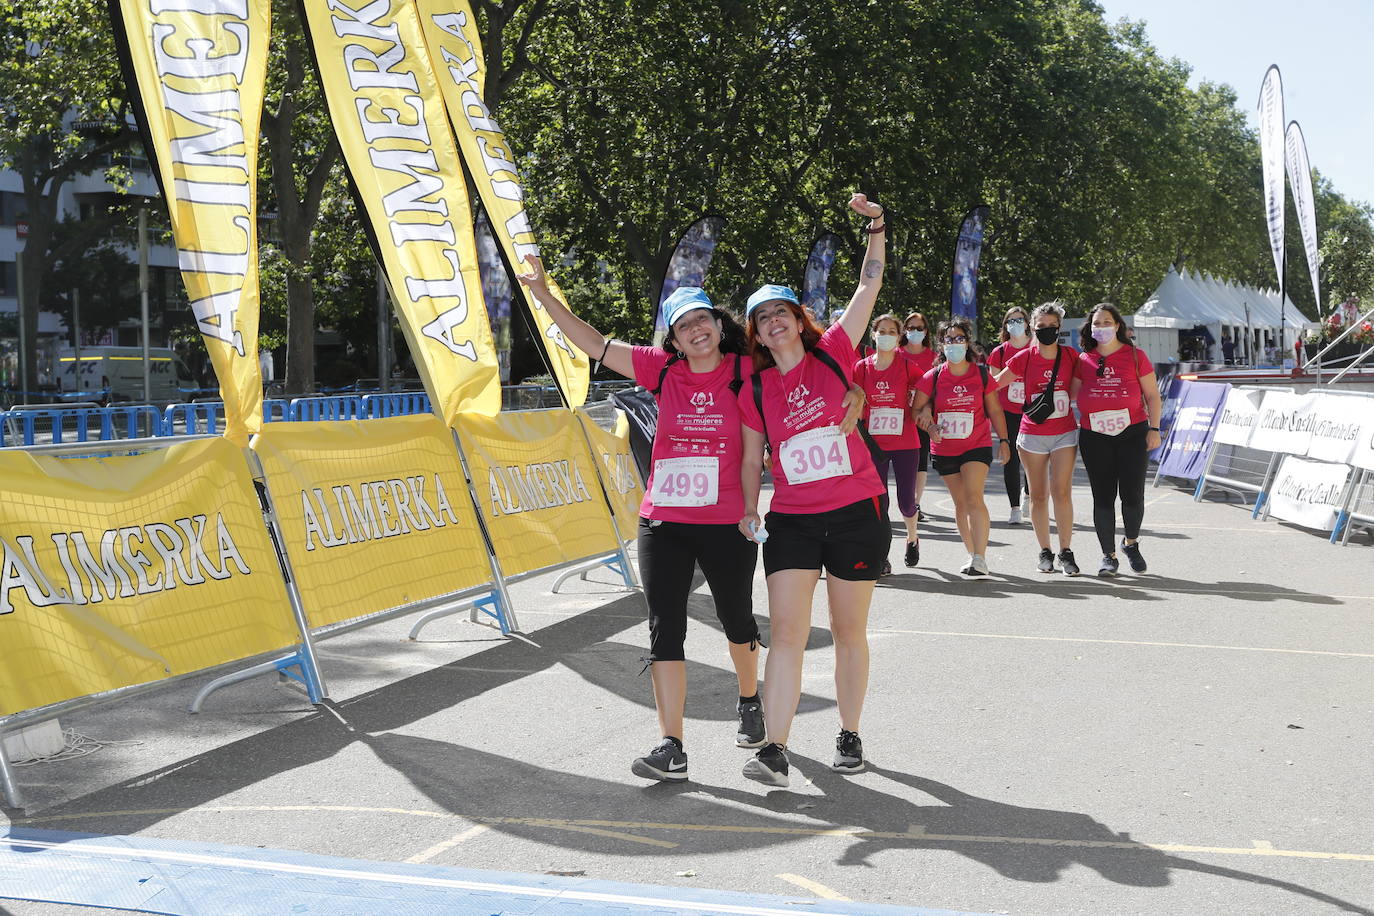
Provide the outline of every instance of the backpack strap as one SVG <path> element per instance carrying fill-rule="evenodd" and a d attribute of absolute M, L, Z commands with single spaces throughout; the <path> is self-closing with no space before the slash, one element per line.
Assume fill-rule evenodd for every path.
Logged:
<path fill-rule="evenodd" d="M 656 387 L 652 389 L 650 393 L 656 398 L 660 395 L 664 383 L 667 375 L 673 365 L 680 361 L 681 357 L 673 355 L 665 363 L 660 373 Z"/>
<path fill-rule="evenodd" d="M 770 439 L 768 434 L 763 406 L 763 386 L 761 374 L 757 372 L 751 376 L 752 391 L 754 402 L 761 422 L 765 451 L 771 453 Z"/>
<path fill-rule="evenodd" d="M 829 353 L 818 347 L 807 352 L 815 356 L 824 364 L 833 371 L 842 382 L 847 390 L 852 383 L 849 377 Z"/>
<path fill-rule="evenodd" d="M 735 354 L 735 360 L 733 378 L 729 385 L 730 392 L 737 396 L 742 388 L 743 384 L 742 375 L 742 356 L 739 354 Z"/>

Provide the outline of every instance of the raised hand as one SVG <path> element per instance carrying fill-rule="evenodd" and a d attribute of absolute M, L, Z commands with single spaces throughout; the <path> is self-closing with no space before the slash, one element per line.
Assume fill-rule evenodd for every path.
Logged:
<path fill-rule="evenodd" d="M 547 290 L 547 280 L 540 258 L 534 255 L 527 255 L 524 262 L 530 269 L 530 273 L 518 273 L 517 278 L 521 284 L 537 292 Z"/>
<path fill-rule="evenodd" d="M 855 192 L 848 203 L 852 210 L 869 219 L 875 219 L 881 216 L 884 211 L 881 205 L 869 200 L 867 196 L 860 192 Z"/>

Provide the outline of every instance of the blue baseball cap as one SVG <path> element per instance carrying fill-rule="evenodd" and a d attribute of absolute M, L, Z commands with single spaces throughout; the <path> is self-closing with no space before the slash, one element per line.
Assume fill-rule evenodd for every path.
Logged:
<path fill-rule="evenodd" d="M 750 317 L 755 309 L 760 305 L 767 302 L 780 300 L 800 305 L 797 295 L 790 287 L 773 284 L 767 284 L 759 288 L 748 297 L 746 308 L 746 320 Z"/>
<path fill-rule="evenodd" d="M 713 303 L 702 288 L 691 286 L 681 286 L 676 289 L 663 301 L 661 309 L 666 327 L 670 329 L 681 317 L 691 310 L 700 309 L 714 309 Z"/>

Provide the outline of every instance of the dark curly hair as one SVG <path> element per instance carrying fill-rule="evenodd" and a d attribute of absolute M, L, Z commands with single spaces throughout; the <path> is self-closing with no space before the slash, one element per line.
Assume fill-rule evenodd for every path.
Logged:
<path fill-rule="evenodd" d="M 744 329 L 737 318 L 729 312 L 714 307 L 710 310 L 713 317 L 721 323 L 721 340 L 719 346 L 720 352 L 727 354 L 749 355 L 749 343 Z M 671 326 L 660 348 L 671 355 L 681 357 L 680 352 L 676 346 Z"/>
<path fill-rule="evenodd" d="M 1105 311 L 1111 314 L 1116 323 L 1116 338 L 1121 344 L 1132 345 L 1128 330 L 1123 318 L 1116 306 L 1110 303 L 1102 302 L 1092 308 L 1080 329 L 1080 344 L 1083 351 L 1096 350 L 1097 342 L 1092 335 L 1092 322 L 1096 314 L 1101 311 Z"/>

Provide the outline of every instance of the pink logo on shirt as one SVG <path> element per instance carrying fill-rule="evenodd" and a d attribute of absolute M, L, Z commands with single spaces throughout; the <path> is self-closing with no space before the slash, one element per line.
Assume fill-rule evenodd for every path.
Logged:
<path fill-rule="evenodd" d="M 690 402 L 697 410 L 698 414 L 704 413 L 707 407 L 714 407 L 714 397 L 712 392 L 696 392 L 690 397 Z"/>
<path fill-rule="evenodd" d="M 795 410 L 800 410 L 805 402 L 810 392 L 804 384 L 801 384 L 789 393 L 787 397 L 788 404 Z"/>

